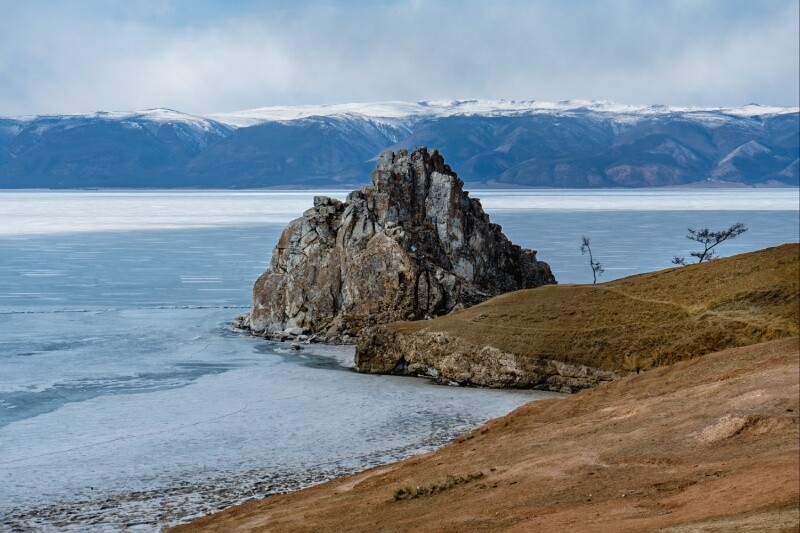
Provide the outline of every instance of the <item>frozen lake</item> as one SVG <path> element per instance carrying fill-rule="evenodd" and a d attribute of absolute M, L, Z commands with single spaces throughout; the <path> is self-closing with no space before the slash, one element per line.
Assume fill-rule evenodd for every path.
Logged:
<path fill-rule="evenodd" d="M 310 206 L 313 193 L 307 192 L 0 192 L 0 528 L 84 529 L 93 524 L 150 530 L 257 496 L 298 487 L 434 448 L 477 425 L 545 393 L 449 388 L 418 379 L 360 375 L 351 370 L 352 349 L 312 346 L 300 354 L 288 353 L 285 346 L 230 333 L 227 323 L 248 306 L 252 282 L 264 269 L 282 226 Z M 587 283 L 592 275 L 579 251 L 580 235 L 588 235 L 606 271 L 601 281 L 670 266 L 672 255 L 688 255 L 687 226 L 720 229 L 740 220 L 750 228 L 744 235 L 719 247 L 722 256 L 798 240 L 798 190 L 482 191 L 473 193 L 514 242 L 539 250 L 539 258 L 550 263 L 559 282 Z M 344 192 L 326 193 L 343 199 Z"/>

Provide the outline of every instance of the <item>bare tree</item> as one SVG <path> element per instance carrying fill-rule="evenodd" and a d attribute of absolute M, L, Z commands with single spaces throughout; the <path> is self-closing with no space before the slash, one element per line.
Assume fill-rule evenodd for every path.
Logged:
<path fill-rule="evenodd" d="M 742 222 L 738 222 L 725 230 L 717 231 L 711 231 L 708 227 L 695 230 L 689 227 L 687 238 L 698 242 L 704 246 L 703 251 L 690 251 L 691 256 L 697 258 L 697 263 L 701 263 L 704 261 L 714 259 L 717 255 L 713 248 L 725 241 L 736 237 L 747 231 L 747 227 Z M 675 265 L 686 265 L 687 263 L 683 257 L 675 256 L 672 261 Z"/>
<path fill-rule="evenodd" d="M 590 239 L 585 235 L 581 237 L 581 251 L 584 256 L 587 252 L 589 254 L 590 266 L 592 270 L 593 276 L 593 284 L 596 284 L 597 276 L 602 274 L 604 271 L 599 261 L 594 261 L 590 245 Z"/>

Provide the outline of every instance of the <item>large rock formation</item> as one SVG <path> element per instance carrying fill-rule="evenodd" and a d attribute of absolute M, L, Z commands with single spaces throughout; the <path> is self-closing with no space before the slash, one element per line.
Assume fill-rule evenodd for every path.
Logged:
<path fill-rule="evenodd" d="M 274 250 L 270 267 L 255 283 L 251 314 L 238 322 L 257 334 L 284 339 L 310 335 L 321 341 L 348 340 L 347 336 L 357 336 L 363 327 L 399 320 L 413 320 L 445 314 L 456 308 L 473 305 L 504 292 L 556 283 L 548 265 L 536 260 L 536 252 L 512 244 L 484 212 L 479 201 L 462 190 L 463 183 L 437 153 L 423 148 L 413 151 L 383 152 L 371 177 L 371 184 L 349 194 L 345 202 L 325 197 L 315 197 L 314 206 L 287 226 Z"/>

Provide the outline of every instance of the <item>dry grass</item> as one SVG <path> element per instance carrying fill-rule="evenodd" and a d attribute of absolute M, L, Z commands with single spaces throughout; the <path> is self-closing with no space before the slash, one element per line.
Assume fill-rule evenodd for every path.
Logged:
<path fill-rule="evenodd" d="M 484 472 L 477 472 L 461 476 L 455 476 L 449 475 L 444 478 L 431 483 L 398 489 L 394 492 L 394 500 L 397 501 L 408 499 L 415 499 L 430 496 L 473 481 L 484 477 Z"/>
<path fill-rule="evenodd" d="M 430 321 L 402 322 L 390 324 L 398 332 L 408 333 L 424 329 L 452 333 L 477 346 L 489 345 L 524 356 L 545 358 L 621 372 L 644 370 L 720 350 L 796 335 L 800 329 L 800 244 L 787 244 L 778 247 L 695 265 L 640 275 L 596 285 L 557 285 L 509 293 L 462 311 Z"/>

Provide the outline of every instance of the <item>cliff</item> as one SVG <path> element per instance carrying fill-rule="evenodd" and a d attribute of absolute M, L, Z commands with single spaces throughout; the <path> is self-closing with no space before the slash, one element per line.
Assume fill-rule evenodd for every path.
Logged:
<path fill-rule="evenodd" d="M 509 291 L 556 283 L 548 265 L 536 259 L 536 252 L 512 244 L 484 212 L 478 199 L 470 198 L 461 181 L 437 151 L 419 150 L 382 153 L 369 185 L 350 193 L 345 202 L 325 197 L 316 197 L 312 208 L 286 226 L 273 252 L 270 267 L 254 284 L 252 312 L 237 323 L 256 334 L 279 339 L 308 338 L 319 341 L 348 341 L 366 327 L 398 320 L 415 320 L 443 315 Z"/>
<path fill-rule="evenodd" d="M 431 376 L 442 383 L 498 387 L 531 387 L 564 392 L 590 387 L 620 376 L 720 350 L 798 334 L 800 330 L 800 245 L 791 244 L 699 264 L 646 274 L 595 285 L 559 285 L 509 293 L 467 309 L 431 321 L 399 322 L 364 330 L 356 350 L 356 368 L 362 372 Z"/>

